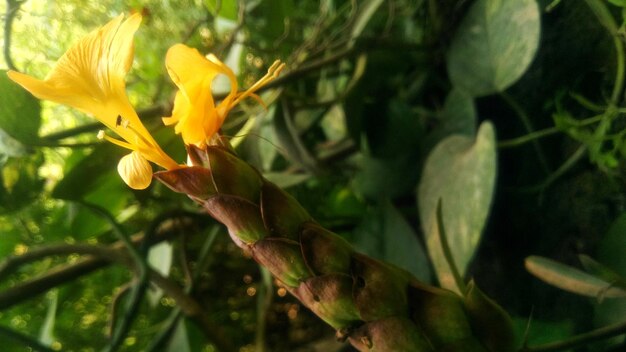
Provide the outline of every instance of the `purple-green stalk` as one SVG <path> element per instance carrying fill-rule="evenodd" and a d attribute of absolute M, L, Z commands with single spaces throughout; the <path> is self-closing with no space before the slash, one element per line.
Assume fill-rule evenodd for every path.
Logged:
<path fill-rule="evenodd" d="M 514 351 L 514 341 L 510 318 L 497 304 L 488 298 L 471 281 L 463 298 L 453 292 L 421 283 L 407 271 L 356 252 L 347 241 L 317 224 L 295 199 L 267 180 L 254 168 L 236 156 L 226 141 L 221 141 L 219 146 L 208 146 L 205 150 L 190 146 L 188 152 L 193 166 L 174 170 L 158 172 L 154 176 L 175 191 L 184 193 L 203 206 L 210 215 L 227 226 L 232 240 L 283 283 L 290 293 L 323 320 L 337 330 L 337 338 L 347 340 L 360 351 L 434 351 L 501 352 Z"/>

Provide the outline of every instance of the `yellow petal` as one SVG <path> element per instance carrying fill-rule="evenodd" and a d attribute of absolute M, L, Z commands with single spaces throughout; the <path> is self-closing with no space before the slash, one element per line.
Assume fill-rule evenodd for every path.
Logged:
<path fill-rule="evenodd" d="M 227 76 L 231 85 L 231 93 L 237 93 L 238 87 L 235 74 L 231 69 L 220 61 L 213 55 L 209 55 L 209 59 L 200 54 L 197 49 L 191 48 L 183 44 L 176 44 L 168 50 L 166 57 L 166 67 L 172 79 L 176 85 L 188 95 L 190 100 L 194 101 L 200 89 L 210 88 L 213 80 L 218 75 L 223 74 Z"/>
<path fill-rule="evenodd" d="M 173 81 L 178 86 L 179 91 L 176 95 L 172 117 L 163 117 L 163 122 L 167 125 L 175 124 L 175 132 L 182 134 L 183 139 L 186 144 L 194 144 L 202 148 L 219 130 L 229 112 L 237 103 L 246 98 L 250 97 L 260 100 L 254 92 L 278 76 L 284 65 L 277 61 L 270 67 L 267 74 L 245 92 L 239 93 L 236 77 L 233 71 L 214 55 L 202 56 L 196 49 L 190 48 L 182 44 L 176 44 L 168 50 L 166 61 L 167 70 Z M 217 106 L 213 99 L 211 89 L 214 78 L 219 75 L 225 75 L 230 81 L 231 91 Z"/>
<path fill-rule="evenodd" d="M 230 80 L 231 92 L 226 100 L 232 100 L 236 94 L 238 87 L 234 72 L 211 54 L 208 59 L 200 54 L 197 50 L 181 44 L 176 44 L 169 49 L 166 58 L 166 66 L 169 74 L 179 89 L 175 99 L 174 108 L 171 118 L 166 116 L 163 120 L 166 125 L 176 124 L 175 132 L 182 134 L 183 139 L 186 144 L 204 145 L 207 139 L 217 132 L 223 123 L 225 114 L 219 114 L 216 109 L 211 90 L 214 79 L 219 75 L 225 75 Z"/>
<path fill-rule="evenodd" d="M 125 76 L 132 64 L 134 51 L 133 37 L 141 22 L 141 15 L 135 14 L 124 20 L 124 15 L 120 15 L 102 27 L 91 32 L 68 50 L 58 61 L 44 80 L 39 80 L 21 73 L 10 71 L 8 76 L 40 99 L 45 99 L 70 106 L 92 115 L 120 136 L 127 142 L 117 144 L 139 152 L 147 159 L 167 169 L 176 168 L 180 166 L 164 153 L 142 123 L 129 101 L 125 91 Z"/>
<path fill-rule="evenodd" d="M 150 185 L 152 177 L 152 169 L 150 163 L 139 153 L 135 151 L 121 158 L 118 164 L 118 172 L 126 184 L 133 189 L 145 189 Z"/>
<path fill-rule="evenodd" d="M 115 124 L 116 117 L 109 114 L 103 114 L 102 110 L 108 105 L 129 105 L 125 92 L 124 76 L 128 72 L 133 59 L 133 36 L 141 22 L 141 17 L 138 13 L 124 21 L 122 14 L 102 27 L 91 32 L 68 50 L 58 61 L 46 78 L 42 81 L 14 71 L 9 71 L 9 77 L 39 98 L 49 100 L 76 108 L 104 120 L 103 123 L 110 127 Z"/>

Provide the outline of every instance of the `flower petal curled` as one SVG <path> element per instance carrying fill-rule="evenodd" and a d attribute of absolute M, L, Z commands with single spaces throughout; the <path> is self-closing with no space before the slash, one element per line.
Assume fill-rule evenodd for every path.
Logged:
<path fill-rule="evenodd" d="M 134 189 L 145 189 L 150 185 L 152 177 L 152 168 L 150 164 L 140 153 L 134 151 L 121 158 L 118 164 L 117 169 L 121 177 L 128 186 Z"/>
<path fill-rule="evenodd" d="M 202 56 L 196 49 L 190 48 L 182 44 L 176 44 L 169 49 L 166 58 L 166 66 L 171 79 L 179 88 L 175 98 L 172 116 L 163 118 L 163 122 L 167 125 L 175 125 L 175 132 L 181 134 L 185 144 L 204 147 L 213 136 L 218 132 L 230 110 L 240 101 L 249 96 L 261 100 L 253 93 L 276 77 L 285 66 L 277 61 L 270 68 L 265 76 L 245 92 L 239 93 L 237 81 L 234 72 L 214 55 Z M 217 75 L 224 75 L 230 80 L 230 93 L 216 106 L 212 93 L 212 85 Z"/>
<path fill-rule="evenodd" d="M 101 132 L 101 137 L 132 151 L 135 159 L 140 156 L 144 161 L 148 160 L 167 169 L 173 169 L 181 167 L 162 150 L 142 123 L 129 101 L 125 91 L 125 76 L 133 63 L 134 49 L 133 37 L 141 22 L 141 15 L 135 14 L 124 20 L 124 15 L 118 16 L 105 25 L 91 32 L 70 48 L 58 61 L 43 81 L 15 71 L 9 71 L 7 76 L 40 99 L 45 99 L 70 106 L 93 116 L 120 136 L 122 140 L 115 139 Z M 140 187 L 145 188 L 146 177 L 141 178 L 142 184 L 137 177 L 130 178 L 127 173 L 125 181 L 134 188 Z M 132 184 L 127 180 L 132 180 Z"/>

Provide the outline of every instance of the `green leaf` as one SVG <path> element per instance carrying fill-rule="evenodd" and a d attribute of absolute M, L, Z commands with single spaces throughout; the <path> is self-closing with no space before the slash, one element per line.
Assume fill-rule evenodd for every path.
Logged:
<path fill-rule="evenodd" d="M 455 87 L 464 91 L 473 96 L 482 96 L 503 91 L 519 79 L 529 66 L 537 50 L 540 36 L 540 20 L 538 6 L 534 0 L 517 0 L 513 1 L 497 0 L 477 0 L 471 7 L 459 26 L 451 44 L 448 54 L 447 67 L 450 79 Z"/>
<path fill-rule="evenodd" d="M 24 145 L 9 135 L 4 130 L 0 129 L 0 166 L 6 161 L 8 157 L 18 157 L 26 155 L 26 149 Z"/>
<path fill-rule="evenodd" d="M 237 21 L 238 14 L 237 7 L 237 0 L 206 0 L 205 4 L 207 8 L 213 15 L 228 19 L 233 21 Z"/>
<path fill-rule="evenodd" d="M 626 248 L 626 213 L 624 213 L 615 220 L 598 246 L 596 257 L 599 261 L 608 266 L 623 277 L 626 277 L 626 257 L 624 254 L 624 248 Z"/>
<path fill-rule="evenodd" d="M 280 38 L 285 32 L 286 19 L 293 15 L 295 6 L 292 0 L 263 0 L 259 5 L 260 14 L 266 20 L 264 26 L 258 29 L 262 31 L 266 38 L 271 38 L 270 42 L 277 38 Z"/>
<path fill-rule="evenodd" d="M 17 158 L 10 158 L 2 165 L 0 165 L 0 214 L 10 212 L 32 203 L 32 201 L 40 194 L 45 181 L 41 179 L 38 174 L 39 167 L 43 164 L 43 157 L 38 153 L 29 156 Z"/>
<path fill-rule="evenodd" d="M 626 0 L 609 0 L 607 1 L 614 5 L 620 7 L 626 7 Z"/>
<path fill-rule="evenodd" d="M 399 211 L 388 201 L 384 201 L 372 212 L 366 213 L 363 221 L 355 233 L 354 244 L 358 250 L 379 259 L 384 260 L 410 271 L 422 282 L 431 282 L 430 267 L 426 253 L 415 232 Z"/>
<path fill-rule="evenodd" d="M 525 336 L 528 327 L 528 341 L 524 341 L 529 345 L 532 346 L 564 340 L 572 336 L 575 330 L 575 325 L 572 321 L 564 320 L 553 321 L 537 320 L 534 319 L 529 322 L 527 317 L 513 317 L 513 323 L 518 336 Z"/>
<path fill-rule="evenodd" d="M 76 154 L 81 160 L 72 165 L 71 169 L 66 170 L 64 178 L 55 186 L 51 195 L 55 198 L 70 200 L 80 200 L 86 195 L 95 190 L 100 184 L 104 183 L 106 178 L 112 177 L 115 171 L 119 159 L 124 155 L 125 151 L 117 146 L 110 143 L 105 143 L 98 145 L 89 155 L 84 155 Z"/>
<path fill-rule="evenodd" d="M 620 275 L 610 268 L 596 261 L 592 258 L 586 255 L 579 255 L 579 259 L 585 270 L 589 273 L 610 283 L 615 286 L 626 290 L 626 279 Z"/>
<path fill-rule="evenodd" d="M 626 213 L 623 213 L 613 222 L 608 231 L 597 246 L 596 258 L 622 278 L 626 277 L 626 259 L 624 255 L 624 248 L 626 248 Z M 626 316 L 626 299 L 611 299 L 597 303 L 594 307 L 594 326 L 601 327 L 611 324 L 615 324 L 623 321 Z M 619 343 L 623 343 L 625 338 L 622 336 L 605 341 L 603 350 L 609 350 L 609 345 L 613 345 Z M 622 287 L 618 283 L 616 286 Z"/>
<path fill-rule="evenodd" d="M 81 199 L 88 203 L 100 205 L 112 214 L 116 216 L 125 209 L 132 195 L 127 187 L 116 173 L 111 172 L 105 177 L 101 183 L 89 193 L 84 195 Z M 97 214 L 94 214 L 91 210 L 79 205 L 73 205 L 72 209 L 77 210 L 69 215 L 72 236 L 78 239 L 83 239 L 98 235 L 110 229 L 110 223 Z M 133 209 L 126 209 L 125 216 L 130 216 Z"/>
<path fill-rule="evenodd" d="M 443 223 L 452 256 L 461 275 L 464 273 L 478 245 L 488 214 L 492 198 L 496 174 L 496 165 L 495 132 L 491 123 L 485 122 L 480 127 L 475 140 L 466 136 L 454 135 L 445 139 L 436 146 L 427 158 L 417 193 L 421 223 L 426 237 L 427 247 L 440 283 L 444 287 L 460 293 L 459 288 L 455 285 L 454 277 L 442 250 L 437 222 L 437 204 L 441 199 L 443 214 Z"/>
<path fill-rule="evenodd" d="M 361 170 L 355 175 L 354 182 L 354 186 L 356 191 L 367 198 L 372 199 L 392 199 L 412 191 L 419 178 L 419 167 L 407 167 L 407 165 L 416 165 L 418 158 L 413 155 L 400 155 L 392 158 L 378 158 L 370 156 L 363 156 L 361 163 Z"/>
<path fill-rule="evenodd" d="M 147 259 L 148 263 L 153 269 L 164 277 L 168 277 L 171 269 L 173 256 L 173 245 L 168 242 L 162 242 L 151 247 Z M 153 308 L 155 307 L 163 295 L 162 289 L 158 287 L 151 287 L 148 293 L 148 300 Z"/>
<path fill-rule="evenodd" d="M 39 138 L 38 133 L 41 122 L 40 109 L 39 101 L 20 86 L 10 80 L 4 70 L 0 70 L 0 129 L 4 131 L 16 140 L 25 144 L 31 144 L 37 142 Z"/>
<path fill-rule="evenodd" d="M 262 175 L 269 181 L 275 184 L 279 187 L 283 189 L 295 186 L 310 179 L 312 175 L 305 173 L 301 173 L 279 172 L 269 172 Z"/>
<path fill-rule="evenodd" d="M 428 135 L 425 143 L 428 151 L 435 145 L 443 139 L 453 134 L 459 134 L 471 136 L 475 135 L 477 122 L 476 113 L 476 109 L 474 105 L 474 99 L 468 95 L 457 89 L 453 89 L 446 98 L 443 108 L 441 112 L 438 126 Z"/>
<path fill-rule="evenodd" d="M 550 259 L 537 256 L 531 256 L 525 259 L 525 267 L 529 272 L 548 284 L 579 295 L 598 298 L 605 298 L 626 297 L 626 291 L 612 286 L 611 284 L 601 279 L 570 266 L 554 261 Z"/>

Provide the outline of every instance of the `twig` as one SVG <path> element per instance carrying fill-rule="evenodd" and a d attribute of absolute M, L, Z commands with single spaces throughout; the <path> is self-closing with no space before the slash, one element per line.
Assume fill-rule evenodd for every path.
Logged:
<path fill-rule="evenodd" d="M 7 257 L 4 261 L 0 263 L 0 280 L 4 279 L 7 276 L 16 268 L 20 266 L 49 256 L 77 254 L 97 256 L 103 258 L 116 256 L 116 250 L 114 250 L 110 247 L 99 246 L 95 245 L 79 244 L 72 245 L 68 244 L 63 244 L 61 245 L 52 245 L 33 249 L 21 255 Z"/>
<path fill-rule="evenodd" d="M 110 245 L 110 252 L 101 252 L 101 257 L 95 252 L 93 257 L 88 257 L 78 263 L 57 266 L 41 276 L 18 284 L 10 288 L 0 292 L 0 310 L 7 308 L 45 292 L 52 288 L 74 280 L 79 277 L 88 274 L 109 264 L 114 261 L 122 263 L 128 260 L 126 256 L 120 255 L 120 250 L 125 246 L 119 241 Z M 6 269 L 3 269 L 3 276 L 9 274 L 17 267 L 45 257 L 49 254 L 53 255 L 58 254 L 76 253 L 80 247 L 67 247 L 51 246 L 57 248 L 40 250 L 34 249 L 22 256 L 29 255 L 20 259 L 23 256 L 9 257 L 4 261 L 18 261 L 13 264 L 0 264 Z M 158 236 L 151 241 L 150 246 L 159 242 L 173 237 L 179 233 L 182 229 L 173 227 L 171 222 L 169 226 L 159 226 Z M 204 215 L 179 210 L 163 214 L 171 219 L 192 218 L 199 220 L 209 219 Z M 186 227 L 205 224 L 204 220 L 186 223 Z M 131 239 L 135 243 L 140 243 L 144 237 L 138 234 Z M 97 250 L 92 248 L 87 251 Z"/>
<path fill-rule="evenodd" d="M 436 218 L 438 229 L 439 238 L 441 243 L 442 251 L 452 274 L 457 287 L 462 295 L 466 294 L 467 290 L 461 274 L 458 269 L 448 242 L 448 238 L 445 230 L 443 220 L 442 199 L 440 198 L 437 204 L 436 214 Z"/>
<path fill-rule="evenodd" d="M 581 145 L 556 171 L 551 174 L 542 182 L 538 185 L 523 188 L 523 191 L 533 192 L 542 190 L 548 187 L 555 181 L 572 168 L 584 155 L 588 148 L 584 145 Z"/>
<path fill-rule="evenodd" d="M 111 312 L 111 318 L 109 321 L 107 329 L 107 336 L 112 337 L 115 330 L 115 326 L 118 308 L 120 303 L 123 299 L 128 293 L 131 287 L 131 283 L 129 281 L 120 287 L 118 287 L 118 291 L 112 297 L 110 310 Z"/>
<path fill-rule="evenodd" d="M 79 277 L 92 272 L 105 266 L 110 263 L 111 258 L 94 257 L 90 257 L 75 264 L 58 266 L 48 271 L 45 275 L 23 282 L 9 289 L 0 292 L 0 310 L 8 308 L 16 304 L 45 292 L 53 288 L 74 280 Z"/>
<path fill-rule="evenodd" d="M 259 352 L 265 352 L 267 349 L 265 340 L 267 320 L 267 313 L 271 305 L 273 297 L 272 292 L 273 287 L 271 274 L 265 267 L 259 266 L 262 279 L 259 288 L 257 298 L 257 323 L 255 339 L 256 351 Z"/>
<path fill-rule="evenodd" d="M 102 128 L 102 124 L 98 122 L 96 123 L 91 123 L 49 134 L 41 137 L 41 139 L 49 141 L 54 141 L 76 136 L 81 134 L 90 132 L 94 132 Z M 138 111 L 138 115 L 142 120 L 149 119 L 162 116 L 165 112 L 166 108 L 163 104 L 157 104 L 155 105 Z"/>
<path fill-rule="evenodd" d="M 534 132 L 532 124 L 529 117 L 524 110 L 516 100 L 511 96 L 503 92 L 500 95 L 514 111 L 524 126 L 524 127 L 529 134 Z M 540 163 L 545 173 L 548 174 L 550 173 L 550 168 L 542 148 L 537 139 L 532 139 L 531 141 L 536 153 Z"/>

